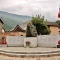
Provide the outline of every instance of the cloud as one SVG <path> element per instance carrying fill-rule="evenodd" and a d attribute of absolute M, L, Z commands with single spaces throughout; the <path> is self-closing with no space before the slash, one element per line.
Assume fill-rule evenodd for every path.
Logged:
<path fill-rule="evenodd" d="M 31 15 L 41 14 L 45 16 L 45 18 L 51 21 L 54 21 L 58 19 L 57 15 L 58 13 L 59 6 L 60 2 L 60 0 L 0 0 L 0 9 L 1 11 L 5 11 L 11 13 L 22 15 L 26 15 L 33 16 Z"/>

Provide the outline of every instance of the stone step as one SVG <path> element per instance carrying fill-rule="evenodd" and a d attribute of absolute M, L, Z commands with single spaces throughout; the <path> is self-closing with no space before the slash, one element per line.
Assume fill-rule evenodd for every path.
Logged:
<path fill-rule="evenodd" d="M 28 54 L 30 53 L 24 54 L 26 53 L 20 54 L 22 53 L 16 53 L 4 51 L 0 51 L 0 54 L 11 56 L 51 56 L 60 55 L 60 52 L 56 52 L 52 53 L 48 52 L 49 53 L 44 52 L 46 53 L 38 54 L 39 53 L 35 54 L 32 53 Z"/>

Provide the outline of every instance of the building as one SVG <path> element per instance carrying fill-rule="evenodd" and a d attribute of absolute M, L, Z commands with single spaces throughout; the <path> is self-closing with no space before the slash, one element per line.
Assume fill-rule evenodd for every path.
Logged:
<path fill-rule="evenodd" d="M 59 26 L 57 23 L 53 22 L 46 22 L 46 23 L 49 28 L 51 32 L 50 34 L 59 34 L 59 30 L 58 26 Z M 18 25 L 11 31 L 16 32 L 21 32 L 26 33 L 27 23 L 22 23 L 24 24 Z"/>
<path fill-rule="evenodd" d="M 3 25 L 4 24 L 2 20 L 0 18 L 0 33 L 3 32 L 4 32 Z"/>
<path fill-rule="evenodd" d="M 22 26 L 18 25 L 9 32 L 14 34 L 10 34 L 16 36 L 16 35 L 19 36 L 17 35 L 22 36 L 26 36 L 26 29 L 22 28 Z"/>
<path fill-rule="evenodd" d="M 25 32 L 25 30 L 19 25 L 18 24 L 17 26 L 10 31 L 14 32 Z"/>
<path fill-rule="evenodd" d="M 59 27 L 58 29 L 59 25 L 57 23 L 53 22 L 46 22 L 46 23 L 49 28 L 51 32 L 50 34 L 59 34 Z"/>

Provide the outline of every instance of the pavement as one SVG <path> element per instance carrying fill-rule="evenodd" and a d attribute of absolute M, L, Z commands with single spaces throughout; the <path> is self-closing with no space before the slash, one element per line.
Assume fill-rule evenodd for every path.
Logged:
<path fill-rule="evenodd" d="M 32 48 L 26 47 L 28 48 L 20 47 L 0 47 L 0 50 L 5 51 L 6 51 L 10 52 L 8 51 L 13 52 L 47 52 L 56 51 L 60 51 L 60 48 L 48 48 L 42 47 Z"/>
<path fill-rule="evenodd" d="M 0 47 L 0 60 L 60 60 L 60 48 L 45 48 L 45 47 L 29 48 L 29 47 L 25 48 L 24 47 Z M 37 55 L 38 54 L 38 56 L 34 56 L 34 57 L 33 56 L 31 57 L 31 56 L 28 56 L 28 54 L 34 54 L 34 55 Z M 20 56 L 20 54 L 24 54 L 27 55 L 27 56 Z M 39 56 L 39 53 L 40 55 L 44 55 L 45 54 L 46 56 Z M 17 56 L 14 56 L 14 55 L 17 55 Z M 53 54 L 52 56 L 51 54 Z M 11 54 L 12 56 L 10 56 Z M 16 57 L 19 56 L 19 57 Z M 58 53 L 58 54 L 57 54 Z M 57 55 L 56 54 L 57 54 Z M 50 55 L 50 56 L 49 56 Z"/>
<path fill-rule="evenodd" d="M 0 54 L 3 54 L 15 56 L 41 56 L 54 55 L 60 55 L 60 48 L 46 48 L 42 47 L 32 48 L 26 47 L 28 48 L 20 47 L 0 47 Z"/>

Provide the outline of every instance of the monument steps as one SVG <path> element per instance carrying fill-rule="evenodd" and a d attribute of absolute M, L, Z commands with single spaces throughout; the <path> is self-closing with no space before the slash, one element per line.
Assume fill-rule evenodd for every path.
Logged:
<path fill-rule="evenodd" d="M 0 54 L 3 55 L 16 57 L 25 56 L 32 56 L 30 57 L 39 56 L 43 57 L 46 56 L 60 56 L 60 51 L 56 51 L 44 52 L 13 52 L 0 50 Z"/>

